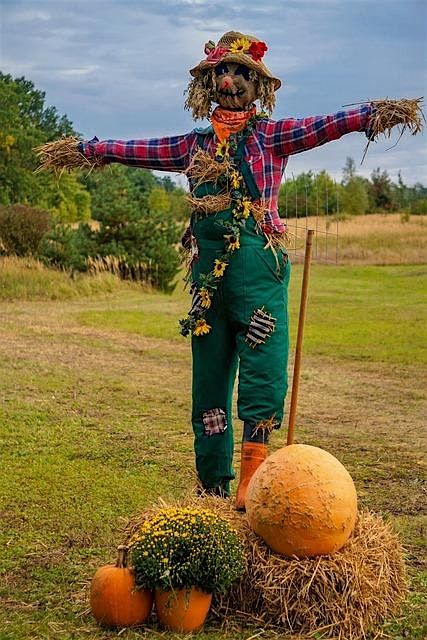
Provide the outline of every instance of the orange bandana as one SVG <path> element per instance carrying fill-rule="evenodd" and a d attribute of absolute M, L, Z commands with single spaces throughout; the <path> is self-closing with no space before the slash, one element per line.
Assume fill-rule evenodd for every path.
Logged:
<path fill-rule="evenodd" d="M 249 119 L 256 114 L 256 107 L 254 104 L 251 109 L 247 111 L 230 111 L 220 107 L 216 107 L 210 119 L 216 135 L 220 142 L 224 141 L 233 133 L 235 133 L 243 129 L 246 125 Z"/>

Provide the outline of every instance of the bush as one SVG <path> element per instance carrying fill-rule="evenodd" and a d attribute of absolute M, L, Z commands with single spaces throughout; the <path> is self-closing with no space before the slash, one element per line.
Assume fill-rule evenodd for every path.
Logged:
<path fill-rule="evenodd" d="M 40 244 L 46 233 L 50 230 L 52 222 L 51 216 L 49 212 L 20 204 L 4 207 L 0 207 L 0 243 L 2 247 L 2 252 L 7 255 L 26 256 L 33 256 L 37 255 Z"/>
<path fill-rule="evenodd" d="M 67 225 L 58 224 L 48 233 L 44 237 L 39 248 L 39 258 L 47 265 L 55 266 L 71 272 L 71 273 L 88 271 L 87 259 L 95 250 L 95 244 L 93 238 L 94 233 L 87 224 L 80 224 L 76 230 Z"/>
<path fill-rule="evenodd" d="M 130 541 L 136 584 L 142 588 L 167 590 L 196 587 L 206 592 L 224 594 L 235 580 L 242 576 L 245 565 L 243 545 L 237 533 L 225 519 L 209 510 L 187 507 L 179 508 L 163 508 L 151 519 L 146 521 Z"/>

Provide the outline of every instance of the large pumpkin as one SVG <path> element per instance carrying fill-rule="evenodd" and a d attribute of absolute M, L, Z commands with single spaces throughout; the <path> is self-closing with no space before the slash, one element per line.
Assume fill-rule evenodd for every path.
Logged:
<path fill-rule="evenodd" d="M 91 582 L 90 597 L 91 611 L 98 623 L 106 626 L 125 627 L 143 624 L 149 616 L 153 601 L 153 593 L 147 590 L 137 590 L 133 573 L 127 566 L 127 547 L 121 546 L 118 551 L 118 557 L 116 565 L 105 565 L 96 572 Z"/>
<path fill-rule="evenodd" d="M 357 515 L 357 496 L 353 480 L 345 468 L 334 456 L 319 448 L 307 445 L 294 444 L 283 448 L 270 455 L 256 471 L 249 484 L 246 499 L 246 509 L 250 525 L 257 534 L 261 536 L 273 551 L 286 556 L 308 557 L 332 553 L 342 547 L 348 539 L 354 527 Z"/>

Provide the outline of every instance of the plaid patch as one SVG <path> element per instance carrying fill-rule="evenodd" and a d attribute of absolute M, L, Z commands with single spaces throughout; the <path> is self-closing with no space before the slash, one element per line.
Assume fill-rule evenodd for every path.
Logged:
<path fill-rule="evenodd" d="M 216 408 L 205 411 L 202 416 L 205 431 L 205 435 L 210 436 L 217 434 L 222 433 L 228 428 L 225 411 L 219 408 Z"/>
<path fill-rule="evenodd" d="M 264 307 L 253 312 L 246 336 L 246 340 L 253 349 L 258 345 L 265 343 L 268 336 L 274 331 L 276 319 L 272 317 L 269 313 L 264 311 Z"/>

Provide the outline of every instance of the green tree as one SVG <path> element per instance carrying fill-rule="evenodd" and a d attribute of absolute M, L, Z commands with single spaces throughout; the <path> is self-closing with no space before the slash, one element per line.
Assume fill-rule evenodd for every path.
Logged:
<path fill-rule="evenodd" d="M 393 192 L 391 180 L 386 170 L 380 171 L 382 170 L 378 167 L 371 173 L 370 194 L 374 208 L 378 210 L 387 211 L 392 211 L 395 207 L 395 203 L 393 197 Z"/>
<path fill-rule="evenodd" d="M 362 215 L 366 213 L 369 205 L 369 196 L 368 194 L 369 182 L 357 175 L 356 165 L 352 157 L 347 157 L 343 170 L 343 174 L 341 194 L 341 208 L 345 214 L 352 215 Z"/>
<path fill-rule="evenodd" d="M 89 201 L 84 189 L 75 176 L 65 176 L 59 181 L 53 176 L 45 173 L 35 174 L 34 171 L 37 166 L 37 159 L 33 151 L 34 147 L 66 135 L 76 135 L 71 123 L 66 116 L 60 116 L 54 107 L 45 107 L 45 93 L 36 89 L 32 82 L 22 77 L 16 79 L 0 72 L 0 203 L 5 204 L 22 203 L 50 210 L 54 214 L 65 220 L 82 220 L 89 216 Z"/>

